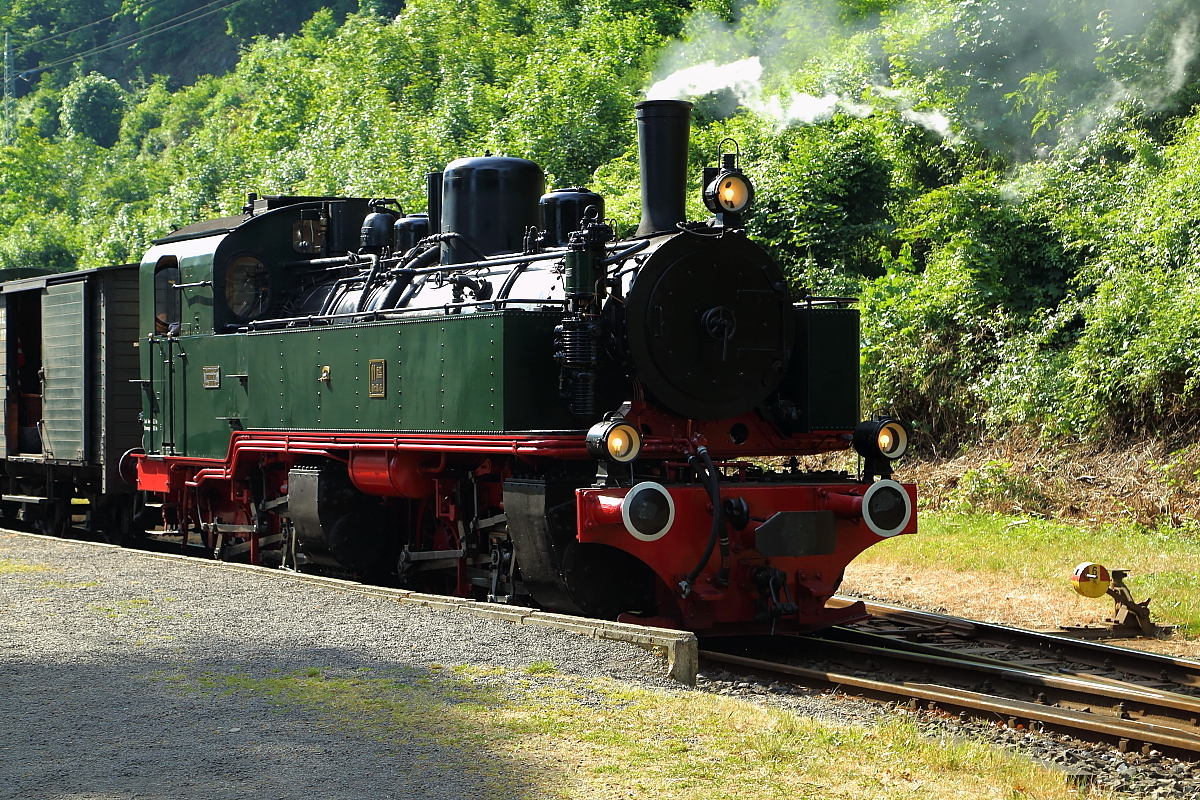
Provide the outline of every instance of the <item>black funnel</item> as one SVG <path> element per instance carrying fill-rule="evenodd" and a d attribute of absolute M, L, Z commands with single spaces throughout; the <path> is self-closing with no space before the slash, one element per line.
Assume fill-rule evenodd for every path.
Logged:
<path fill-rule="evenodd" d="M 685 207 L 691 103 L 686 101 L 666 100 L 648 100 L 635 105 L 638 134 L 642 214 L 637 236 L 676 230 L 676 224 L 686 219 Z"/>

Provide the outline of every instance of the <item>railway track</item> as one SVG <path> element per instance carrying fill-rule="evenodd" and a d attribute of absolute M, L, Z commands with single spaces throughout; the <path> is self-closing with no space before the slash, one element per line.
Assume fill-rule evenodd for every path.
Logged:
<path fill-rule="evenodd" d="M 910 708 L 981 719 L 1018 729 L 1053 730 L 1086 740 L 1106 742 L 1124 750 L 1158 751 L 1181 759 L 1200 760 L 1200 663 L 1038 632 L 1017 629 L 869 602 L 870 621 L 832 629 L 816 636 L 789 636 L 749 641 L 719 640 L 704 643 L 700 658 L 745 672 L 751 671 L 814 688 L 833 688 L 879 700 L 907 703 Z"/>

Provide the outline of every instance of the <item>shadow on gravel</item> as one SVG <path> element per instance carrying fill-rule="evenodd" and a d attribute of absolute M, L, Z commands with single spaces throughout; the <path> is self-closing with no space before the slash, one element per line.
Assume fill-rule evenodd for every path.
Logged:
<path fill-rule="evenodd" d="M 339 649 L 314 649 L 290 656 L 285 670 L 279 658 L 231 657 L 220 662 L 191 660 L 187 651 L 110 662 L 47 663 L 11 651 L 0 663 L 0 797 L 43 798 L 182 798 L 208 800 L 242 797 L 324 799 L 544 797 L 554 795 L 553 777 L 513 760 L 504 739 L 514 734 L 488 722 L 488 709 L 505 695 L 504 680 L 483 672 L 384 666 Z"/>

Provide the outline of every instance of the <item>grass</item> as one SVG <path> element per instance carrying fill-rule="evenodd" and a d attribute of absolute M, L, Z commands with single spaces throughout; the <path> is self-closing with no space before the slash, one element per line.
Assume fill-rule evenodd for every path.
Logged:
<path fill-rule="evenodd" d="M 386 674 L 313 668 L 264 677 L 181 672 L 150 676 L 177 692 L 231 695 L 246 692 L 266 696 L 284 712 L 301 705 L 331 726 L 382 742 L 436 748 L 436 768 L 479 775 L 486 796 L 553 798 L 665 798 L 695 800 L 790 798 L 1078 798 L 1061 776 L 972 741 L 928 740 L 901 716 L 870 727 L 827 724 L 720 696 L 687 692 L 672 694 L 626 689 L 613 682 L 552 675 L 533 680 L 523 671 L 503 676 L 495 667 Z"/>
<path fill-rule="evenodd" d="M 1075 566 L 1085 561 L 1098 562 L 1108 567 L 1132 570 L 1127 582 L 1138 600 L 1153 597 L 1151 609 L 1157 622 L 1181 626 L 1180 634 L 1190 637 L 1200 636 L 1200 539 L 1190 534 L 1135 526 L 1112 526 L 1089 529 L 1060 522 L 1003 515 L 944 512 L 924 512 L 918 535 L 897 537 L 868 549 L 855 563 L 885 565 L 917 575 L 930 564 L 962 574 L 964 583 L 969 583 L 972 574 L 1005 580 L 1016 586 L 1041 589 L 1049 593 L 1074 598 L 1068 579 Z M 1090 602 L 1112 604 L 1104 599 Z"/>
<path fill-rule="evenodd" d="M 115 618 L 128 613 L 146 613 L 150 611 L 151 604 L 148 599 L 140 598 L 116 601 L 108 606 L 97 604 L 90 604 L 86 607 L 93 612 L 102 614 L 109 618 Z"/>
<path fill-rule="evenodd" d="M 15 559 L 4 558 L 0 558 L 0 575 L 49 571 L 45 565 L 33 564 Z"/>

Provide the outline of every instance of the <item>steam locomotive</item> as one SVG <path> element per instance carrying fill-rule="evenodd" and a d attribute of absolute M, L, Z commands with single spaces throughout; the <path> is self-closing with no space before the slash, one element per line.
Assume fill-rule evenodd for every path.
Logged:
<path fill-rule="evenodd" d="M 861 616 L 861 604 L 827 609 L 847 564 L 866 548 L 888 537 L 915 532 L 915 488 L 892 480 L 892 462 L 907 449 L 908 433 L 898 420 L 859 418 L 858 313 L 845 298 L 792 297 L 779 266 L 746 235 L 741 222 L 755 191 L 731 152 L 702 175 L 709 221 L 685 221 L 690 103 L 649 100 L 636 105 L 643 213 L 636 235 L 619 241 L 604 216 L 604 198 L 578 186 L 546 192 L 544 174 L 531 160 L 496 156 L 458 159 L 428 178 L 428 213 L 407 215 L 389 199 L 252 195 L 241 214 L 182 227 L 154 244 L 141 263 L 68 274 L 31 274 L 0 284 L 0 367 L 7 379 L 0 512 L 55 534 L 79 524 L 123 543 L 136 533 L 205 549 L 212 557 L 348 575 L 426 590 L 717 634 L 813 630 Z M 801 471 L 798 457 L 852 448 L 861 455 L 861 473 Z"/>

